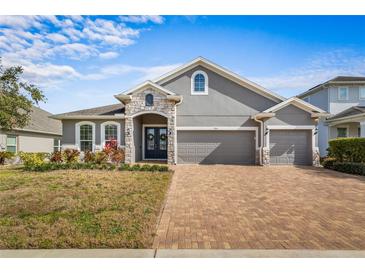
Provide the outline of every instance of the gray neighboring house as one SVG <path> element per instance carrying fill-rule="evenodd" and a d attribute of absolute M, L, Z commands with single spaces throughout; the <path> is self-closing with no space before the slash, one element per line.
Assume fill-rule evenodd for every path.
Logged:
<path fill-rule="evenodd" d="M 200 57 L 156 79 L 148 81 L 115 96 L 120 103 L 101 107 L 54 115 L 53 117 L 62 121 L 63 129 L 62 148 L 71 147 L 84 151 L 88 150 L 97 151 L 102 149 L 105 144 L 111 140 L 117 140 L 119 145 L 125 148 L 127 163 L 152 160 L 166 161 L 170 164 L 199 163 L 204 164 L 292 164 L 319 165 L 318 141 L 316 128 L 319 118 L 327 114 L 324 110 L 296 97 L 287 99 L 264 88 L 204 58 Z"/>
<path fill-rule="evenodd" d="M 9 131 L 7 131 L 0 129 L 0 150 L 5 150 L 17 153 L 18 152 L 45 152 L 49 153 L 61 149 L 62 126 L 60 121 L 50 118 L 52 114 L 33 105 L 31 115 L 31 119 L 28 125 L 23 128 L 19 128 Z"/>
<path fill-rule="evenodd" d="M 330 116 L 321 118 L 318 125 L 319 137 L 319 147 L 321 156 L 325 156 L 327 154 L 328 142 L 329 140 L 340 137 L 365 137 L 365 77 L 343 76 L 339 76 L 318 85 L 299 95 L 298 97 L 324 110 L 330 114 Z"/>

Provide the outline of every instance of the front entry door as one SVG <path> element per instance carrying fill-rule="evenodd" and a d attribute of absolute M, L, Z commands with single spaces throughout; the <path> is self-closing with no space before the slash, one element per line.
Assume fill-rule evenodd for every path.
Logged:
<path fill-rule="evenodd" d="M 161 159 L 159 160 L 167 159 L 167 128 L 165 127 L 145 127 L 145 147 L 144 151 L 145 155 L 145 159 Z"/>

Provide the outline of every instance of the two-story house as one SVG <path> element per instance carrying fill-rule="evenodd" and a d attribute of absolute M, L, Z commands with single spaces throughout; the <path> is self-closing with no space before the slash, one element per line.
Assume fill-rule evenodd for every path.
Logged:
<path fill-rule="evenodd" d="M 330 113 L 329 117 L 322 117 L 318 124 L 318 142 L 321 157 L 327 155 L 328 141 L 331 139 L 342 137 L 365 137 L 365 77 L 339 76 L 318 85 L 299 95 L 298 97 L 309 103 L 318 107 Z"/>

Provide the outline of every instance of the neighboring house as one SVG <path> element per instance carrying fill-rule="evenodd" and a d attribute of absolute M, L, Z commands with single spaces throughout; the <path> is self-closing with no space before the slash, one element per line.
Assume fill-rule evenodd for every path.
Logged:
<path fill-rule="evenodd" d="M 113 139 L 118 140 L 119 145 L 125 147 L 126 163 L 151 160 L 165 160 L 171 164 L 191 163 L 216 164 L 300 164 L 308 165 L 318 164 L 318 155 L 316 126 L 319 118 L 325 115 L 325 111 L 298 98 L 287 99 L 203 58 L 200 57 L 152 81 L 147 81 L 125 92 L 114 96 L 121 102 L 117 104 L 67 113 L 52 116 L 63 121 L 63 148 L 70 147 L 83 151 L 90 150 L 94 151 L 101 150 L 107 141 Z"/>
<path fill-rule="evenodd" d="M 45 152 L 49 153 L 61 149 L 62 126 L 60 121 L 50 118 L 51 113 L 34 106 L 32 106 L 31 119 L 28 125 L 23 128 L 19 128 L 9 131 L 0 130 L 0 150 L 7 150 L 16 153 L 20 151 L 25 152 Z"/>
<path fill-rule="evenodd" d="M 327 154 L 328 142 L 331 139 L 342 137 L 365 137 L 365 77 L 339 76 L 314 87 L 299 95 L 298 97 L 324 110 L 330 114 L 330 116 L 326 118 L 324 117 L 320 119 L 318 127 L 319 133 L 319 147 L 321 156 L 325 156 Z"/>

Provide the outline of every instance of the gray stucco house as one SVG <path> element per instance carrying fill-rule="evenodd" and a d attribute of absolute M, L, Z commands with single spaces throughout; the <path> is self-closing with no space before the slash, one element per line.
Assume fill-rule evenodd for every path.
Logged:
<path fill-rule="evenodd" d="M 316 86 L 297 96 L 298 97 L 324 110 L 331 115 L 328 117 L 322 117 L 319 121 L 318 125 L 319 141 L 319 147 L 321 156 L 325 156 L 327 154 L 328 142 L 331 139 L 342 137 L 365 137 L 365 77 L 343 76 L 339 76 Z"/>
<path fill-rule="evenodd" d="M 170 164 L 196 163 L 211 164 L 291 164 L 318 165 L 319 160 L 317 124 L 320 118 L 326 115 L 326 111 L 296 97 L 287 99 L 264 88 L 206 59 L 200 57 L 154 80 L 148 81 L 115 96 L 119 103 L 101 107 L 60 114 L 52 117 L 62 121 L 63 129 L 62 148 L 72 147 L 82 151 L 89 150 L 96 151 L 101 150 L 106 143 L 113 139 L 125 148 L 127 163 L 152 160 L 165 160 Z"/>
<path fill-rule="evenodd" d="M 23 128 L 17 128 L 8 132 L 0 128 L 0 151 L 7 150 L 16 153 L 21 151 L 24 152 L 43 152 L 50 153 L 61 148 L 62 126 L 60 121 L 49 118 L 52 114 L 40 108 L 32 106 L 31 119 L 27 126 Z"/>

